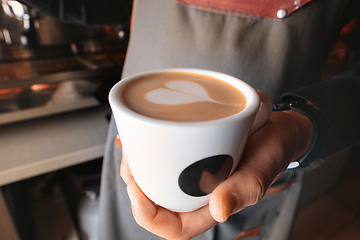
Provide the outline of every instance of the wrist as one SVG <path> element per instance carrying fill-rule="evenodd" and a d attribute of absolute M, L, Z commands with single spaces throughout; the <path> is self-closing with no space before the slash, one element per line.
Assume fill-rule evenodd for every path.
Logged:
<path fill-rule="evenodd" d="M 285 110 L 281 112 L 288 115 L 290 115 L 293 120 L 293 124 L 297 124 L 299 142 L 301 142 L 301 146 L 299 146 L 299 149 L 301 149 L 299 153 L 295 158 L 295 159 L 299 159 L 311 146 L 312 141 L 313 143 L 314 137 L 314 126 L 312 121 L 305 115 L 292 109 L 288 110 Z"/>
<path fill-rule="evenodd" d="M 309 121 L 311 121 L 313 128 L 313 137 L 311 142 L 309 146 L 305 152 L 296 161 L 289 163 L 288 169 L 293 169 L 299 167 L 305 167 L 311 162 L 319 158 L 322 152 L 325 145 L 328 140 L 330 132 L 330 128 L 327 120 L 323 113 L 312 104 L 308 102 L 301 98 L 293 96 L 286 96 L 282 98 L 282 101 L 275 104 L 273 110 L 276 111 L 283 111 L 293 115 L 297 115 L 297 119 L 299 120 L 299 123 L 307 129 L 309 126 Z"/>

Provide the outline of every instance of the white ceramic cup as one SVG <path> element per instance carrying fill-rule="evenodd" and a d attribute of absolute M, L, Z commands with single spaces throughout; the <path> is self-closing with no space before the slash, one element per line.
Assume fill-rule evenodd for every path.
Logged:
<path fill-rule="evenodd" d="M 147 197 L 157 204 L 172 211 L 183 212 L 193 211 L 207 204 L 212 190 L 222 181 L 232 173 L 238 164 L 249 135 L 261 127 L 268 119 L 271 113 L 272 105 L 270 98 L 265 93 L 259 93 L 245 82 L 226 74 L 212 71 L 197 69 L 182 69 L 174 68 L 148 71 L 130 76 L 117 83 L 111 90 L 109 94 L 109 99 L 126 159 L 135 181 Z M 128 83 L 142 76 L 161 72 L 188 72 L 213 76 L 238 88 L 245 95 L 247 103 L 244 110 L 234 115 L 221 119 L 199 122 L 178 122 L 155 119 L 141 115 L 131 110 L 121 102 L 121 92 Z"/>

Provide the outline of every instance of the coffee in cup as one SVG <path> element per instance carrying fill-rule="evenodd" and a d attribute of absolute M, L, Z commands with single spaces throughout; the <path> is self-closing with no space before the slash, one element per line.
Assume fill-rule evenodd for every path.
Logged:
<path fill-rule="evenodd" d="M 171 121 L 188 122 L 194 122 L 214 120 L 230 116 L 242 111 L 246 105 L 246 99 L 243 93 L 237 88 L 229 84 L 214 77 L 200 74 L 183 72 L 163 72 L 140 77 L 127 85 L 122 93 L 121 100 L 128 108 L 140 114 L 153 118 Z"/>

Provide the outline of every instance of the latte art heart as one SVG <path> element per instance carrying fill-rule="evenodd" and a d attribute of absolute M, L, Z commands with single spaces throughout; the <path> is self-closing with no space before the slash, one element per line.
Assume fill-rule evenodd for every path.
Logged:
<path fill-rule="evenodd" d="M 232 104 L 224 103 L 217 101 L 213 99 L 208 95 L 206 91 L 201 85 L 194 82 L 190 81 L 175 80 L 175 81 L 168 82 L 164 84 L 166 88 L 161 88 L 155 89 L 147 93 L 145 97 L 150 102 L 158 104 L 171 105 L 184 104 L 188 103 L 201 102 L 211 102 L 215 103 L 228 105 L 232 105 L 236 106 L 236 103 Z"/>
<path fill-rule="evenodd" d="M 243 110 L 246 106 L 246 99 L 243 93 L 235 87 L 214 77 L 200 74 L 181 72 L 163 72 L 140 77 L 126 86 L 121 94 L 121 101 L 130 109 L 135 112 L 145 116 L 158 119 L 171 121 L 190 122 L 206 121 L 218 119 L 233 115 Z"/>

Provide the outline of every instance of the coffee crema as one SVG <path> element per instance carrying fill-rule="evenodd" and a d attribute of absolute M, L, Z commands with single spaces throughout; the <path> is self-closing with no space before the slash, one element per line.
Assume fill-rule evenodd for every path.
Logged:
<path fill-rule="evenodd" d="M 163 72 L 139 77 L 125 86 L 121 94 L 121 100 L 123 104 L 133 111 L 145 116 L 163 120 L 183 122 L 194 122 L 214 120 L 231 116 L 242 111 L 246 106 L 246 99 L 243 93 L 238 89 L 230 84 L 213 77 L 206 75 L 194 73 L 180 72 Z"/>

